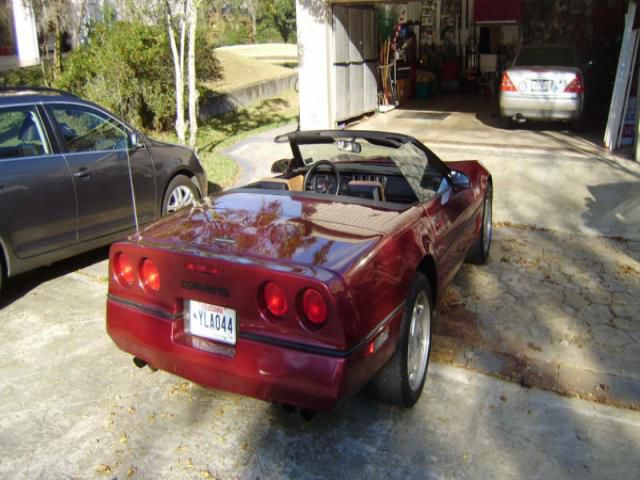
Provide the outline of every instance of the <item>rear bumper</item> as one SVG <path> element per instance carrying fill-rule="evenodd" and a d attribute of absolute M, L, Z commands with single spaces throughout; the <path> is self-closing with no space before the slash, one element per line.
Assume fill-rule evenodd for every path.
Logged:
<path fill-rule="evenodd" d="M 506 92 L 502 92 L 500 96 L 500 110 L 501 116 L 508 117 L 512 117 L 519 114 L 526 118 L 538 120 L 573 120 L 578 119 L 582 116 L 583 102 L 582 95 L 577 95 L 570 97 L 543 97 L 529 96 L 517 93 L 513 94 Z"/>
<path fill-rule="evenodd" d="M 356 392 L 368 378 L 362 370 L 362 352 L 356 352 L 348 356 L 333 356 L 301 351 L 240 336 L 235 346 L 224 346 L 207 342 L 184 333 L 181 318 L 161 318 L 148 311 L 143 311 L 110 298 L 107 302 L 107 331 L 119 348 L 145 361 L 154 367 L 182 377 L 209 388 L 218 389 L 266 400 L 317 410 L 332 409 L 342 397 Z"/>

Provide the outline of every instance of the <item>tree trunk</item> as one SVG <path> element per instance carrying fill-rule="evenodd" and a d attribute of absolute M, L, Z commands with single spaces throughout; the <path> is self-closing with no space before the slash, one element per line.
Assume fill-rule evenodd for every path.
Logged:
<path fill-rule="evenodd" d="M 184 77 L 183 73 L 184 69 L 184 16 L 180 21 L 180 50 L 177 48 L 175 31 L 172 22 L 172 15 L 168 3 L 166 17 L 169 39 L 174 63 L 175 81 L 176 109 L 176 132 L 180 143 L 185 145 L 185 130 L 184 107 Z"/>
<path fill-rule="evenodd" d="M 54 61 L 53 76 L 54 80 L 58 78 L 62 71 L 62 32 L 59 21 L 55 21 L 54 40 Z"/>
<path fill-rule="evenodd" d="M 195 46 L 196 42 L 197 18 L 197 0 L 187 0 L 188 38 L 188 77 L 189 129 L 190 133 L 189 144 L 191 148 L 196 149 L 197 135 L 198 126 L 197 121 L 198 92 L 196 86 Z"/>
<path fill-rule="evenodd" d="M 251 21 L 251 34 L 250 43 L 255 44 L 257 40 L 257 0 L 250 0 L 248 3 L 248 11 Z"/>

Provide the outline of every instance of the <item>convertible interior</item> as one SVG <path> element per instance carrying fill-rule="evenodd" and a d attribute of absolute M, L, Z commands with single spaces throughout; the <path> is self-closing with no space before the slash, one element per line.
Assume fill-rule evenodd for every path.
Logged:
<path fill-rule="evenodd" d="M 393 163 L 379 160 L 362 162 L 353 161 L 347 162 L 330 162 L 326 160 L 321 160 L 309 166 L 296 169 L 292 172 L 271 178 L 264 178 L 245 186 L 247 188 L 264 189 L 284 191 L 309 192 L 346 197 L 352 197 L 379 202 L 386 202 L 402 204 L 410 204 L 417 203 L 418 199 L 413 189 L 405 177 Z M 436 171 L 426 172 L 420 183 L 420 187 L 431 196 L 436 194 L 441 185 L 443 176 Z"/>

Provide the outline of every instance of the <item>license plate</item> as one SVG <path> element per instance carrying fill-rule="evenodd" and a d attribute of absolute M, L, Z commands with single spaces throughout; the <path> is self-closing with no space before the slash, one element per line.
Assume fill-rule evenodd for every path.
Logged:
<path fill-rule="evenodd" d="M 532 80 L 531 83 L 531 89 L 532 91 L 541 92 L 545 92 L 549 90 L 551 82 L 550 80 Z"/>
<path fill-rule="evenodd" d="M 185 331 L 193 335 L 228 344 L 235 345 L 237 337 L 237 328 L 236 311 L 232 309 L 216 305 L 209 304 L 191 300 L 185 300 L 184 317 L 185 327 Z"/>

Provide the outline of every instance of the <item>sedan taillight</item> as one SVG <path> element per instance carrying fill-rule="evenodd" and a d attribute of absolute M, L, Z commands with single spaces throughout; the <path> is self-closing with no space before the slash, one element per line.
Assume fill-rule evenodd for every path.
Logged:
<path fill-rule="evenodd" d="M 502 76 L 500 87 L 501 92 L 502 91 L 506 91 L 513 92 L 517 91 L 517 90 L 515 86 L 512 82 L 507 72 L 504 72 Z"/>
<path fill-rule="evenodd" d="M 581 74 L 577 73 L 575 77 L 567 86 L 564 91 L 564 92 L 569 93 L 583 93 L 584 91 L 584 87 L 582 78 Z"/>
<path fill-rule="evenodd" d="M 133 264 L 129 257 L 125 253 L 120 252 L 115 255 L 113 261 L 113 270 L 116 277 L 121 284 L 126 287 L 131 287 L 135 280 L 135 269 Z"/>

